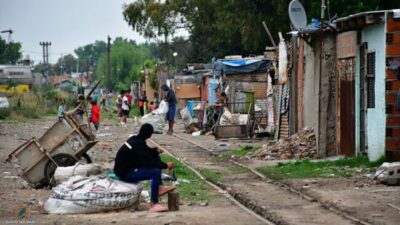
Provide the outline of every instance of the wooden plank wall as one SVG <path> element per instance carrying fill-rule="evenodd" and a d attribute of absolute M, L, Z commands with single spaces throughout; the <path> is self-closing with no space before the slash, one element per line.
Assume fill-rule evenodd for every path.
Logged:
<path fill-rule="evenodd" d="M 385 98 L 386 102 L 386 114 L 387 112 L 386 127 L 385 154 L 392 161 L 400 161 L 400 109 L 399 111 L 400 103 L 398 97 L 400 90 L 400 21 L 396 21 L 392 18 L 388 18 L 387 26 L 386 47 L 386 94 Z"/>
<path fill-rule="evenodd" d="M 258 73 L 256 74 L 234 75 L 230 75 L 225 78 L 225 80 L 229 83 L 234 83 L 234 87 L 233 87 L 235 91 L 251 92 L 255 93 L 255 99 L 267 99 L 267 78 L 268 74 L 266 73 Z"/>

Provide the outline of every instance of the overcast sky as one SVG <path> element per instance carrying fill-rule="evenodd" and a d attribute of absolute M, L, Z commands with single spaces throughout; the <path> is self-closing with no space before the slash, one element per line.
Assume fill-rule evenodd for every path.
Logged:
<path fill-rule="evenodd" d="M 22 43 L 23 57 L 27 54 L 37 63 L 42 60 L 42 48 L 38 43 L 42 41 L 51 41 L 51 53 L 49 60 L 50 63 L 55 63 L 58 58 L 63 54 L 73 53 L 73 50 L 80 46 L 92 43 L 96 40 L 106 40 L 108 34 L 113 38 L 119 36 L 135 40 L 140 43 L 146 40 L 130 28 L 124 20 L 122 14 L 122 10 L 123 4 L 133 2 L 133 0 L 0 0 L 0 31 L 11 29 L 13 30 L 12 39 L 13 41 Z M 8 39 L 8 34 L 0 34 L 3 39 Z"/>

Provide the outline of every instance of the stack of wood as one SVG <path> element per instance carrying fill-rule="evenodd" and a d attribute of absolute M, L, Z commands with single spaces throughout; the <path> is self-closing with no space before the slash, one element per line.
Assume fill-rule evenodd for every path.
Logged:
<path fill-rule="evenodd" d="M 268 160 L 277 160 L 296 159 L 300 159 L 307 158 L 314 159 L 318 158 L 316 147 L 316 140 L 314 130 L 306 128 L 302 130 L 296 134 L 291 136 L 287 138 L 281 139 L 276 143 L 268 145 L 264 145 L 260 150 L 255 152 L 251 154 L 251 157 L 254 158 Z"/>

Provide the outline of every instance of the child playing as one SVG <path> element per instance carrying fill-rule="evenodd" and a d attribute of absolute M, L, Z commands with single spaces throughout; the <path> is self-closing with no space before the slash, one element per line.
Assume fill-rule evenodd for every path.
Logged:
<path fill-rule="evenodd" d="M 58 115 L 59 120 L 62 120 L 60 119 L 64 118 L 65 112 L 65 102 L 63 98 L 60 98 L 59 100 Z"/>
<path fill-rule="evenodd" d="M 151 101 L 150 104 L 149 108 L 151 112 L 155 110 L 156 107 L 153 101 Z"/>
<path fill-rule="evenodd" d="M 94 101 L 91 101 L 91 113 L 90 122 L 93 123 L 93 124 L 95 128 L 97 134 L 98 132 L 100 120 L 100 108 L 97 104 L 97 102 L 96 100 L 92 100 Z"/>

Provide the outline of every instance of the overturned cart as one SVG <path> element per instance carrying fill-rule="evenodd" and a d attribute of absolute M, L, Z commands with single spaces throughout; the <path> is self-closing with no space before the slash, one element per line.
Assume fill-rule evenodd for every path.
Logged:
<path fill-rule="evenodd" d="M 34 137 L 27 141 L 12 152 L 8 157 L 7 161 L 12 161 L 16 160 L 17 169 L 22 177 L 34 188 L 40 188 L 50 183 L 52 177 L 57 166 L 70 166 L 75 164 L 83 156 L 87 162 L 91 161 L 86 152 L 97 143 L 95 135 L 92 132 L 87 124 L 81 124 L 80 120 L 76 117 L 75 113 L 71 112 L 65 115 L 65 119 L 58 120 L 52 127 L 47 130 L 43 136 L 37 139 Z"/>

